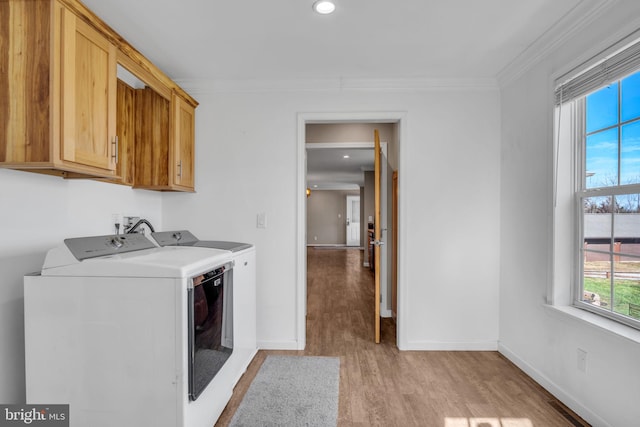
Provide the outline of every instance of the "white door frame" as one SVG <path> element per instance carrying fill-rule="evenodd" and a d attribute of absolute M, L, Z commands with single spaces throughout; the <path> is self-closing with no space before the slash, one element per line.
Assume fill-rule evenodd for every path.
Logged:
<path fill-rule="evenodd" d="M 297 349 L 304 350 L 306 343 L 307 281 L 306 248 L 306 124 L 357 123 L 398 123 L 398 169 L 402 169 L 405 150 L 402 149 L 402 143 L 406 141 L 406 112 L 337 112 L 332 113 L 297 113 L 297 147 L 296 224 L 296 333 Z M 405 320 L 407 316 L 407 296 L 403 285 L 404 259 L 403 254 L 405 215 L 405 207 L 406 199 L 402 196 L 399 200 L 398 213 L 398 298 L 397 331 L 397 345 L 400 350 L 406 348 L 408 341 L 406 335 Z M 405 194 L 403 177 L 407 175 L 403 171 L 398 180 L 398 190 L 400 194 Z"/>

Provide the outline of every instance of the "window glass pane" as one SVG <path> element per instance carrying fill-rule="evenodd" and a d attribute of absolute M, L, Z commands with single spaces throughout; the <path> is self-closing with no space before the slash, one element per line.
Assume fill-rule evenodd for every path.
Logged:
<path fill-rule="evenodd" d="M 586 165 L 585 169 L 586 175 L 586 188 L 592 188 L 613 186 L 618 184 L 618 135 L 617 128 L 613 128 L 608 130 L 590 135 L 586 139 Z"/>
<path fill-rule="evenodd" d="M 625 194 L 616 196 L 616 208 L 613 216 L 614 226 L 613 238 L 614 242 L 614 246 L 613 250 L 614 254 L 619 254 L 636 256 L 640 256 L 640 194 Z"/>
<path fill-rule="evenodd" d="M 640 210 L 640 194 L 625 194 L 616 196 L 616 221 L 631 221 L 628 228 L 623 228 L 622 230 L 631 234 L 640 234 L 640 222 L 636 219 Z M 621 220 L 625 216 L 629 218 L 635 218 L 632 220 Z M 618 232 L 618 224 L 616 224 L 616 232 Z M 623 236 L 627 238 L 631 236 Z M 623 215 L 625 214 L 631 214 L 629 215 Z"/>
<path fill-rule="evenodd" d="M 612 198 L 609 196 L 599 196 L 595 197 L 585 197 L 583 200 L 584 214 L 609 214 L 613 211 L 612 206 Z M 610 215 L 603 215 L 608 218 L 608 228 L 602 228 L 598 235 L 592 237 L 610 237 Z"/>
<path fill-rule="evenodd" d="M 585 241 L 588 239 L 611 239 L 612 214 L 612 197 L 608 196 L 600 196 L 598 197 L 587 197 L 583 199 L 584 216 L 583 221 L 583 228 Z M 609 251 L 611 249 L 605 249 Z"/>
<path fill-rule="evenodd" d="M 614 125 L 618 122 L 618 83 L 614 83 L 597 91 L 586 97 L 586 132 L 589 133 Z"/>
<path fill-rule="evenodd" d="M 585 251 L 585 261 L 610 261 L 611 244 L 612 222 L 611 205 L 612 197 L 590 197 L 583 200 L 584 213 L 583 216 L 583 243 Z"/>
<path fill-rule="evenodd" d="M 621 92 L 621 121 L 624 122 L 635 118 L 640 117 L 640 72 L 638 72 L 622 80 Z"/>
<path fill-rule="evenodd" d="M 638 319 L 640 319 L 640 258 L 630 257 L 615 257 L 618 259 L 615 263 L 614 270 L 614 279 L 613 283 L 614 289 L 612 311 Z"/>
<path fill-rule="evenodd" d="M 636 318 L 640 318 L 640 194 L 616 195 L 616 210 L 614 214 L 614 233 L 613 256 L 614 265 L 613 272 L 613 311 L 625 315 L 629 315 Z"/>
<path fill-rule="evenodd" d="M 611 265 L 610 261 L 587 261 L 585 258 L 584 267 L 584 275 L 582 301 L 586 302 L 599 307 L 610 310 L 611 304 Z"/>
<path fill-rule="evenodd" d="M 634 123 L 626 125 L 622 127 L 621 146 L 620 175 L 620 185 L 640 183 L 640 122 L 634 122 Z"/>

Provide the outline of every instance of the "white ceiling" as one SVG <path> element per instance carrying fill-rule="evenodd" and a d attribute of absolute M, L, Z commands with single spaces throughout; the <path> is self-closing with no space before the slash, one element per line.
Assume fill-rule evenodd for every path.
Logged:
<path fill-rule="evenodd" d="M 585 6 L 592 8 L 608 0 L 335 0 L 338 9 L 331 15 L 321 16 L 312 11 L 313 0 L 242 1 L 198 0 L 84 0 L 85 4 L 173 79 L 238 80 L 252 79 L 397 78 L 492 78 L 550 31 L 557 31 L 558 23 Z"/>
<path fill-rule="evenodd" d="M 313 190 L 340 190 L 357 189 L 364 186 L 364 171 L 372 171 L 374 167 L 374 150 L 370 148 L 312 148 L 322 144 L 308 144 L 307 155 L 307 186 Z"/>
<path fill-rule="evenodd" d="M 181 81 L 240 82 L 334 79 L 395 79 L 399 81 L 426 79 L 453 81 L 497 81 L 502 73 L 542 51 L 559 39 L 584 17 L 611 0 L 335 0 L 337 8 L 333 15 L 321 16 L 312 11 L 313 0 L 242 1 L 198 0 L 83 0 L 86 5 L 173 79 Z M 311 185 L 323 183 L 326 188 L 350 182 L 362 185 L 362 174 L 356 179 L 357 170 L 371 167 L 372 153 L 366 161 L 360 153 L 352 152 L 351 168 L 341 161 L 341 153 L 330 150 L 314 150 L 308 156 L 308 179 Z M 331 156 L 339 157 L 336 163 L 330 161 Z"/>

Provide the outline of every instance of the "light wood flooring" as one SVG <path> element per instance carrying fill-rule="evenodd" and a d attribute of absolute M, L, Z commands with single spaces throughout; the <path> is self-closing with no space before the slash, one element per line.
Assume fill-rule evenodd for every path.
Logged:
<path fill-rule="evenodd" d="M 308 248 L 308 289 L 307 345 L 305 351 L 259 351 L 235 389 L 231 399 L 215 426 L 227 426 L 250 384 L 268 354 L 335 356 L 341 359 L 338 426 L 403 426 L 480 427 L 524 427 L 589 426 L 498 352 L 437 352 L 399 351 L 396 346 L 395 325 L 391 319 L 383 319 L 380 345 L 373 343 L 373 278 L 371 272 L 362 266 L 362 251 L 355 249 L 322 249 Z"/>

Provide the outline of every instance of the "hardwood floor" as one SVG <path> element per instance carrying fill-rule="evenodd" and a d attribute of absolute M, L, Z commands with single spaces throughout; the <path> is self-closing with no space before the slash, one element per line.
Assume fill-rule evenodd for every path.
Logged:
<path fill-rule="evenodd" d="M 528 427 L 589 426 L 498 352 L 435 352 L 399 351 L 396 346 L 395 327 L 391 319 L 383 319 L 380 345 L 373 342 L 373 274 L 362 266 L 362 251 L 355 249 L 319 249 L 309 248 L 308 253 L 308 298 L 307 345 L 305 351 L 260 351 L 236 387 L 229 403 L 215 426 L 227 426 L 267 354 L 291 354 L 341 357 L 338 426 Z"/>

